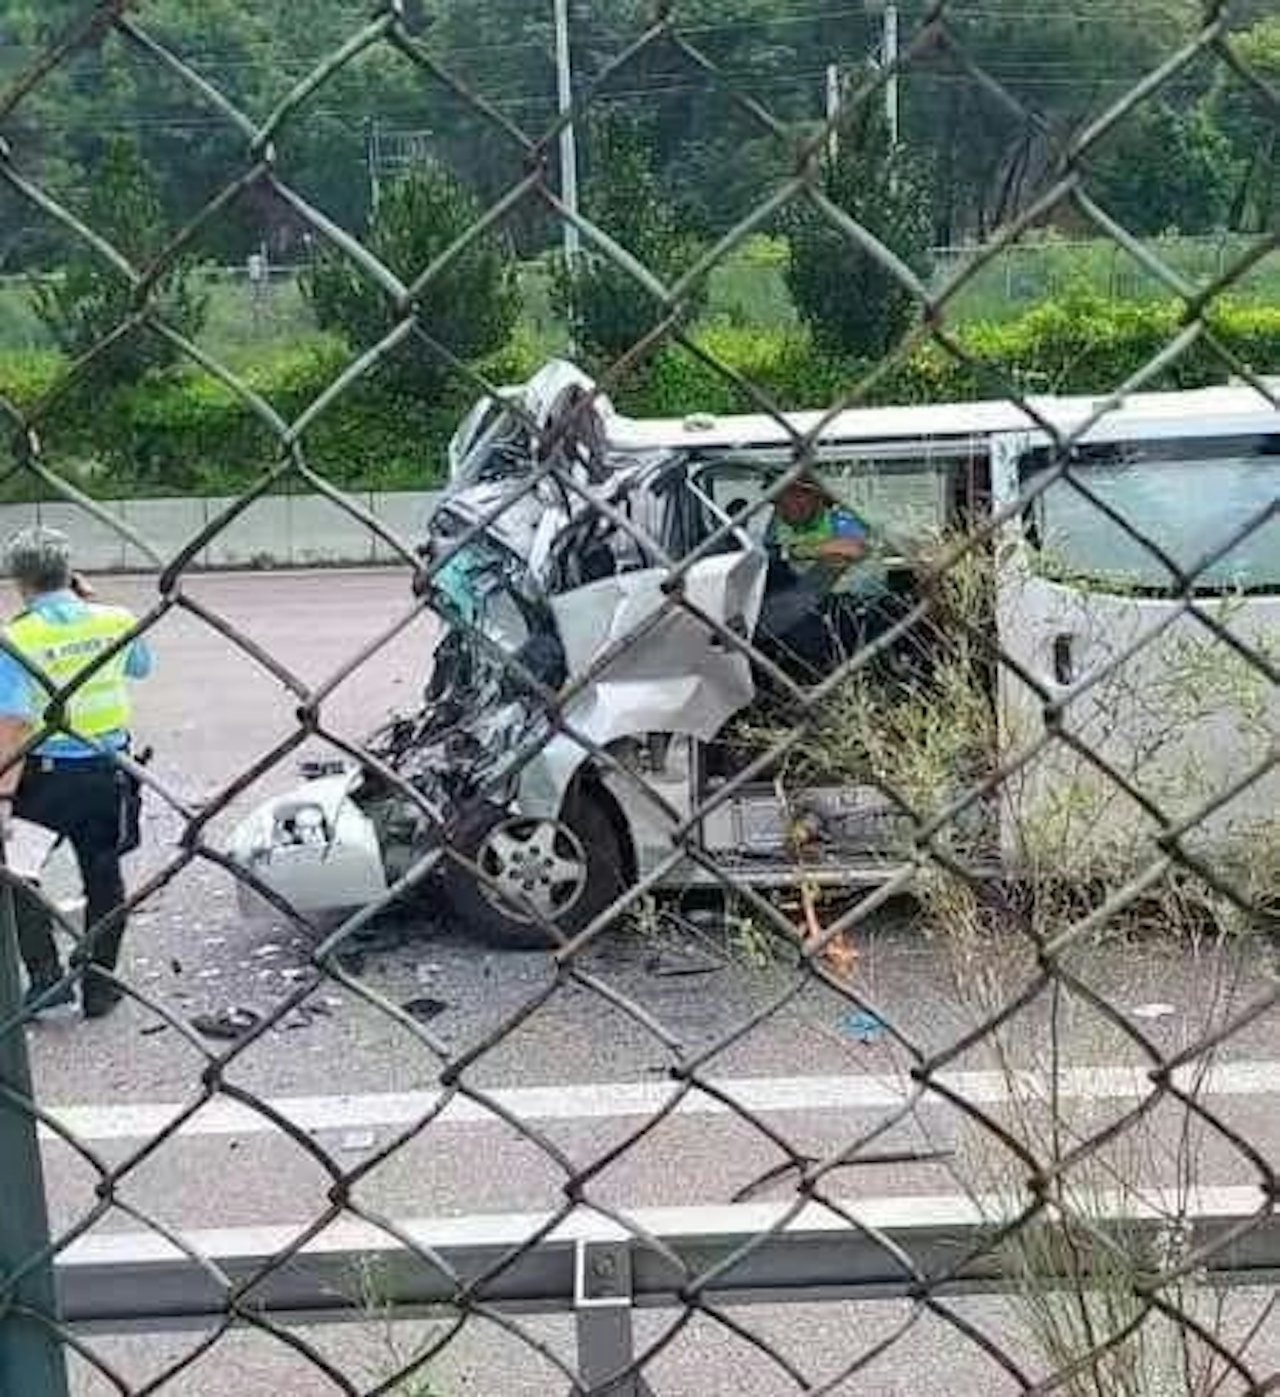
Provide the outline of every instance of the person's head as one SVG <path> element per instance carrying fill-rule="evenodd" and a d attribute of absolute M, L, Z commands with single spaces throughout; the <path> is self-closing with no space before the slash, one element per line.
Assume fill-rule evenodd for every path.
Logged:
<path fill-rule="evenodd" d="M 810 523 L 827 504 L 827 495 L 819 483 L 806 473 L 787 485 L 777 498 L 776 504 L 777 512 L 785 523 L 795 526 Z"/>
<path fill-rule="evenodd" d="M 37 525 L 23 529 L 9 539 L 5 552 L 6 566 L 23 597 L 28 599 L 47 593 L 70 589 L 73 583 L 70 539 L 60 531 Z"/>

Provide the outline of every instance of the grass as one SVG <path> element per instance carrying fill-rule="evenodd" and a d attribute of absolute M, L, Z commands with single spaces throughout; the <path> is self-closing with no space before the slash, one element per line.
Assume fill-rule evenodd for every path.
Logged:
<path fill-rule="evenodd" d="M 1113 299 L 1142 301 L 1168 298 L 1172 289 L 1121 246 L 1107 239 L 1077 242 L 1045 237 L 1010 248 L 976 273 L 951 303 L 951 315 L 960 322 L 1009 320 L 1072 288 L 1085 288 Z M 1225 235 L 1220 238 L 1160 238 L 1146 244 L 1161 262 L 1197 287 L 1208 286 L 1240 262 L 1258 239 Z M 1270 304 L 1280 303 L 1280 252 L 1274 249 L 1231 287 L 1231 295 L 1243 301 Z M 938 289 L 973 259 L 976 249 L 951 249 L 935 263 L 934 289 Z"/>
<path fill-rule="evenodd" d="M 240 274 L 218 269 L 201 276 L 198 283 L 207 298 L 207 320 L 200 340 L 201 346 L 238 368 L 259 359 L 265 349 L 276 349 L 318 336 L 319 332 L 295 274 L 286 271 L 272 276 L 269 283 L 258 291 Z M 52 339 L 32 309 L 29 285 L 25 276 L 0 278 L 0 350 L 42 350 L 52 348 Z"/>
<path fill-rule="evenodd" d="M 749 240 L 731 257 L 713 271 L 709 280 L 709 313 L 713 319 L 722 319 L 738 325 L 790 326 L 797 323 L 798 318 L 785 282 L 787 248 L 780 240 L 758 237 Z"/>
<path fill-rule="evenodd" d="M 0 282 L 0 348 L 11 350 L 31 350 L 48 348 L 50 344 L 47 334 L 32 310 L 25 280 L 17 278 L 7 278 Z"/>
<path fill-rule="evenodd" d="M 272 276 L 266 284 L 256 289 L 243 276 L 220 273 L 207 280 L 208 315 L 201 339 L 202 347 L 239 368 L 245 359 L 252 360 L 264 347 L 296 342 L 316 336 L 319 328 L 303 295 L 298 277 L 291 273 Z"/>
<path fill-rule="evenodd" d="M 1072 242 L 1047 237 L 1009 249 L 977 272 L 951 305 L 953 323 L 1012 319 L 1070 287 L 1086 287 L 1111 297 L 1140 300 L 1168 297 L 1169 287 L 1111 241 Z M 259 292 L 239 272 L 211 271 L 204 285 L 210 306 L 201 345 L 236 368 L 252 361 L 268 347 L 295 344 L 317 332 L 295 274 L 282 270 Z M 760 236 L 748 240 L 711 273 L 707 317 L 710 322 L 745 327 L 793 326 L 798 319 L 785 283 L 786 249 L 782 240 Z M 1207 285 L 1240 260 L 1251 244 L 1246 237 L 1157 239 L 1149 245 L 1162 261 L 1195 284 Z M 544 260 L 526 263 L 520 274 L 525 307 L 522 332 L 550 355 L 565 348 L 565 331 L 552 306 L 549 268 Z M 48 348 L 48 336 L 30 308 L 26 279 L 16 277 L 0 280 L 0 351 Z M 1280 303 L 1280 250 L 1274 250 L 1230 288 L 1237 300 Z M 972 256 L 972 251 L 952 249 L 940 257 L 935 268 L 935 288 L 957 273 Z"/>

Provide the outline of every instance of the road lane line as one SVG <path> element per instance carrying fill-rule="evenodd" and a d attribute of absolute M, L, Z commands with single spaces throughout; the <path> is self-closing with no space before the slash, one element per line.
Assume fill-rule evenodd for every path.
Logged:
<path fill-rule="evenodd" d="M 887 1111 L 900 1107 L 915 1089 L 909 1079 L 892 1073 L 817 1077 L 716 1079 L 715 1085 L 744 1109 L 763 1114 L 820 1111 Z M 573 1122 L 651 1116 L 663 1108 L 679 1090 L 675 1083 L 659 1081 L 491 1089 L 486 1093 L 507 1112 L 530 1122 Z M 268 1105 L 306 1132 L 409 1127 L 441 1103 L 442 1092 L 420 1092 L 268 1098 Z M 47 1108 L 67 1133 L 89 1143 L 144 1139 L 166 1130 L 185 1107 L 176 1102 L 156 1104 L 80 1105 Z M 1048 1099 L 1048 1081 L 1041 1073 L 1023 1072 L 1015 1083 L 999 1070 L 940 1073 L 937 1081 L 971 1103 L 986 1107 Z M 1146 1071 L 1130 1067 L 1075 1067 L 1059 1073 L 1056 1098 L 1074 1101 L 1140 1099 L 1153 1089 Z M 1280 1094 L 1280 1061 L 1230 1061 L 1214 1066 L 1198 1087 L 1201 1095 L 1250 1097 Z M 269 1118 L 235 1101 L 215 1097 L 179 1128 L 183 1137 L 200 1137 L 272 1133 L 279 1129 Z M 500 1119 L 480 1102 L 457 1095 L 445 1105 L 439 1120 L 448 1125 L 498 1124 Z M 680 1115 L 723 1116 L 733 1108 L 695 1088 L 675 1109 Z M 1191 1069 L 1179 1072 L 1176 1084 L 1189 1091 L 1196 1080 Z M 926 1091 L 923 1105 L 945 1105 L 941 1096 Z M 56 1131 L 41 1125 L 43 1138 L 57 1139 Z"/>

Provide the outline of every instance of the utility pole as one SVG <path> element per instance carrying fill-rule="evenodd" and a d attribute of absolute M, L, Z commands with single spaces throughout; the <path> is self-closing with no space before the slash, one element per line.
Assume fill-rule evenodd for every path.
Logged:
<path fill-rule="evenodd" d="M 896 69 L 899 53 L 899 12 L 897 4 L 891 1 L 885 5 L 884 22 L 883 60 L 889 75 L 886 85 L 886 105 L 890 146 L 895 150 L 899 143 L 900 113 L 899 100 L 899 78 Z"/>
<path fill-rule="evenodd" d="M 380 201 L 380 126 L 378 117 L 372 117 L 369 121 L 366 136 L 366 159 L 370 192 L 370 207 L 372 212 L 377 213 Z"/>
<path fill-rule="evenodd" d="M 569 25 L 569 0 L 554 0 L 558 101 L 559 114 L 565 122 L 560 134 L 561 201 L 569 212 L 576 216 L 578 211 L 577 164 L 576 134 L 572 113 L 573 90 Z M 580 252 L 580 232 L 574 223 L 566 221 L 563 230 L 565 260 L 572 262 Z"/>
<path fill-rule="evenodd" d="M 867 14 L 873 18 L 880 18 L 882 22 L 882 37 L 880 47 L 880 65 L 888 74 L 885 85 L 885 101 L 888 133 L 891 148 L 896 148 L 900 138 L 900 106 L 899 79 L 896 69 L 900 48 L 900 14 L 898 4 L 891 0 L 865 0 Z"/>
<path fill-rule="evenodd" d="M 841 106 L 841 82 L 838 64 L 827 64 L 826 75 L 826 116 L 828 127 L 828 157 L 831 164 L 835 165 L 838 159 L 839 149 L 839 133 L 837 123 Z"/>

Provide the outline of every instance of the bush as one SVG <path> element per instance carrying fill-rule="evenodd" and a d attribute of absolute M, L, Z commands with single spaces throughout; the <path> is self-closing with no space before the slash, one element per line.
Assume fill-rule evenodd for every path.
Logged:
<path fill-rule="evenodd" d="M 224 386 L 195 369 L 147 378 L 104 394 L 90 408 L 66 403 L 40 430 L 48 464 L 96 496 L 232 493 L 250 487 L 280 456 L 271 432 Z M 957 334 L 975 365 L 960 364 L 936 346 L 927 346 L 877 387 L 873 402 L 961 401 L 1003 395 L 1014 383 L 1035 391 L 1102 393 L 1118 387 L 1177 334 L 1180 313 L 1176 304 L 1111 302 L 1079 295 L 1043 306 L 1017 321 L 973 326 Z M 312 425 L 302 442 L 307 461 L 336 485 L 354 489 L 428 488 L 444 479 L 446 444 L 473 395 L 456 377 L 431 403 L 404 389 L 391 374 L 380 373 L 353 386 Z M 867 372 L 868 362 L 824 355 L 803 329 L 752 330 L 721 324 L 700 330 L 695 339 L 712 358 L 739 371 L 786 409 L 822 408 L 842 398 Z M 642 417 L 758 411 L 758 403 L 684 348 L 670 345 L 614 394 L 621 409 Z M 320 341 L 261 362 L 245 377 L 286 419 L 294 418 L 339 374 L 350 356 L 337 341 Z M 1223 344 L 1258 373 L 1280 373 L 1280 307 L 1223 303 L 1213 311 L 1212 327 Z M 52 353 L 25 353 L 0 357 L 0 394 L 21 409 L 37 402 L 55 382 L 65 363 Z M 1150 386 L 1187 389 L 1226 380 L 1229 371 L 1212 349 L 1199 344 Z M 525 380 L 542 359 L 536 344 L 517 341 L 481 365 L 491 382 L 511 383 Z M 47 488 L 33 477 L 13 475 L 7 419 L 0 414 L 0 488 L 7 499 L 32 498 Z"/>
<path fill-rule="evenodd" d="M 959 396 L 999 393 L 1014 383 L 1029 390 L 1059 393 L 1097 393 L 1115 390 L 1144 368 L 1182 331 L 1183 309 L 1178 302 L 1112 301 L 1088 291 L 1075 291 L 1008 323 L 975 325 L 960 332 L 959 341 L 980 362 L 979 374 L 960 369 Z M 1260 373 L 1273 373 L 1280 369 L 1280 308 L 1221 300 L 1209 311 L 1208 324 L 1225 347 Z M 1231 373 L 1225 361 L 1203 340 L 1144 386 L 1162 389 L 1192 388 L 1225 381 Z M 908 365 L 908 378 L 925 360 L 935 364 L 943 352 L 932 349 Z"/>
<path fill-rule="evenodd" d="M 677 277 L 696 260 L 697 240 L 682 229 L 677 209 L 662 193 L 652 162 L 653 141 L 637 121 L 612 113 L 595 121 L 590 129 L 591 172 L 585 186 L 583 207 L 587 217 L 654 275 L 666 282 Z M 553 304 L 569 326 L 573 340 L 587 361 L 598 368 L 610 364 L 639 344 L 661 317 L 660 303 L 631 274 L 588 244 L 572 265 L 558 260 L 553 279 Z M 686 320 L 696 317 L 706 300 L 705 286 L 690 296 L 685 305 Z"/>
<path fill-rule="evenodd" d="M 77 241 L 59 276 L 32 284 L 32 308 L 61 350 L 74 359 L 86 354 L 135 312 L 133 291 L 127 279 L 93 249 Z M 83 221 L 140 269 L 162 251 L 169 237 L 158 191 L 148 168 L 130 138 L 110 138 L 88 195 Z M 172 363 L 179 353 L 168 341 L 143 329 L 116 343 L 103 355 L 90 377 L 95 389 L 105 383 L 133 382 L 149 370 Z M 149 299 L 165 321 L 190 339 L 200 334 L 208 303 L 191 285 L 189 268 L 180 261 L 155 284 Z"/>
<path fill-rule="evenodd" d="M 424 330 L 458 359 L 467 363 L 500 350 L 510 338 L 519 310 L 517 279 L 510 251 L 494 233 L 488 232 L 471 240 L 423 290 L 414 303 Z M 441 166 L 430 165 L 398 179 L 384 193 L 369 222 L 363 245 L 404 283 L 410 284 L 481 220 L 482 210 L 473 196 Z M 402 318 L 386 293 L 344 254 L 325 254 L 302 283 L 321 328 L 339 334 L 353 350 L 364 351 L 381 341 Z M 426 400 L 436 397 L 453 372 L 442 358 L 417 337 L 411 337 L 387 361 L 385 369 L 399 392 Z"/>
<path fill-rule="evenodd" d="M 1108 392 L 1123 384 L 1153 359 L 1179 333 L 1181 308 L 1173 302 L 1117 302 L 1078 292 L 1009 322 L 976 324 L 956 331 L 954 336 L 973 362 L 960 362 L 935 344 L 924 346 L 876 386 L 867 404 L 967 401 L 1005 396 L 1012 389 L 1063 394 Z M 877 361 L 826 354 L 806 332 L 791 330 L 749 330 L 721 325 L 699 332 L 694 338 L 709 355 L 743 374 L 786 409 L 823 408 L 845 396 L 866 377 Z M 615 394 L 621 408 L 639 415 L 678 416 L 693 412 L 727 413 L 760 410 L 752 398 L 680 346 L 662 349 L 649 369 Z M 1258 373 L 1280 373 L 1280 307 L 1224 302 L 1213 309 L 1208 322 L 1223 346 Z M 1231 371 L 1214 349 L 1202 341 L 1146 386 L 1155 389 L 1190 388 L 1225 382 Z"/>
<path fill-rule="evenodd" d="M 47 464 L 96 497 L 231 494 L 252 486 L 281 458 L 278 442 L 269 428 L 224 385 L 195 369 L 145 379 L 102 396 L 91 413 L 69 404 L 39 430 Z M 375 373 L 346 391 L 306 432 L 302 444 L 306 462 L 338 487 L 354 489 L 423 489 L 444 479 L 446 444 L 475 393 L 456 377 L 430 402 L 406 390 L 393 374 Z M 337 377 L 349 361 L 348 351 L 335 341 L 321 341 L 265 360 L 243 376 L 287 421 L 294 418 Z M 21 408 L 35 403 L 54 382 L 65 365 L 50 353 L 0 356 L 0 392 Z M 528 346 L 517 343 L 480 365 L 489 378 L 505 383 L 526 378 L 538 364 Z M 8 434 L 0 427 L 0 491 L 7 500 L 36 497 L 47 489 L 30 475 L 14 476 Z M 296 488 L 296 477 L 290 477 L 280 488 Z"/>
<path fill-rule="evenodd" d="M 916 316 L 917 304 L 909 289 L 876 257 L 864 249 L 808 199 L 791 204 L 783 220 L 791 248 L 787 280 L 795 305 L 819 344 L 829 353 L 881 358 L 899 341 Z M 825 162 L 819 187 L 827 199 L 875 237 L 921 278 L 927 278 L 932 227 L 927 183 L 919 166 L 902 148 L 891 148 L 887 123 L 878 103 L 866 102 L 857 110 L 847 130 L 842 130 L 836 159 Z"/>

